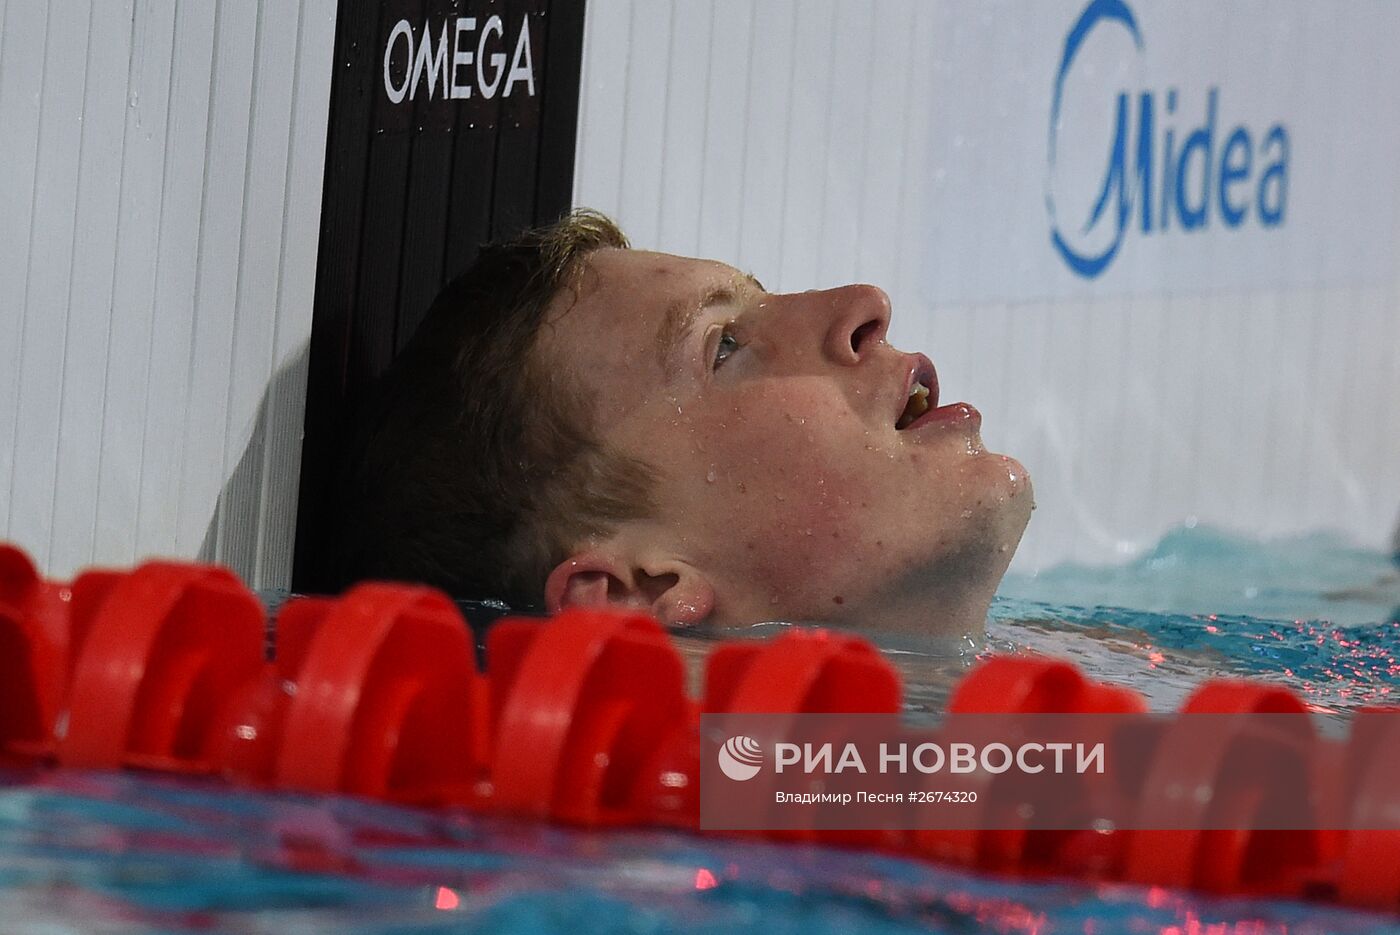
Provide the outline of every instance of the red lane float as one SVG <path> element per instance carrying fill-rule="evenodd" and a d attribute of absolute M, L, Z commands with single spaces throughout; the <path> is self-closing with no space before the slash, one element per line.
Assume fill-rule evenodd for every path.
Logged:
<path fill-rule="evenodd" d="M 647 616 L 572 612 L 560 614 L 548 627 L 532 620 L 508 619 L 495 624 L 488 639 L 495 745 L 491 757 L 492 795 L 495 806 L 508 812 L 589 825 L 638 824 L 652 811 L 682 810 L 683 803 L 664 804 L 665 780 L 649 771 L 663 768 L 660 763 L 643 768 L 658 750 L 675 756 L 676 729 L 692 722 L 691 705 L 685 695 L 685 668 L 659 624 Z"/>
<path fill-rule="evenodd" d="M 961 679 L 949 702 L 949 712 L 956 714 L 1008 714 L 1012 713 L 1083 714 L 1140 713 L 1148 709 L 1140 694 L 1123 687 L 1091 681 L 1069 662 L 1041 657 L 995 656 L 988 659 Z"/>
<path fill-rule="evenodd" d="M 963 677 L 950 697 L 947 711 L 954 715 L 997 714 L 1133 714 L 1147 711 L 1141 695 L 1128 689 L 1087 679 L 1076 667 L 1064 661 L 1041 657 L 993 656 Z M 923 829 L 913 832 L 914 849 L 936 859 L 986 871 L 1052 874 L 1072 865 L 1082 876 L 1110 876 L 1122 841 L 1116 836 L 1075 830 L 1046 830 L 1014 827 L 993 830 L 949 829 Z M 978 784 L 979 802 L 989 801 L 993 788 L 1005 799 L 1015 778 L 1008 773 L 997 776 L 980 773 L 968 778 Z"/>
<path fill-rule="evenodd" d="M 94 768 L 127 766 L 198 772 L 209 769 L 208 748 L 212 736 L 209 728 L 223 699 L 262 671 L 265 616 L 261 603 L 233 574 L 218 567 L 152 562 L 129 573 L 106 578 L 81 602 L 95 605 L 84 633 L 74 635 L 71 651 L 73 662 L 63 719 L 66 729 L 55 737 L 55 757 L 61 765 Z"/>
<path fill-rule="evenodd" d="M 1318 747 L 1308 721 L 1289 718 L 1287 725 L 1307 730 L 1306 735 L 1289 736 L 1232 714 L 1307 714 L 1301 699 L 1282 688 L 1246 681 L 1221 679 L 1200 685 L 1182 706 L 1183 714 L 1216 715 L 1229 721 L 1228 730 L 1201 732 L 1187 718 L 1168 725 L 1158 738 L 1139 793 L 1139 809 L 1161 816 L 1175 816 L 1182 826 L 1246 826 L 1267 797 L 1293 813 L 1306 817 L 1299 824 L 1314 825 L 1311 777 L 1317 767 L 1312 758 Z M 1122 877 L 1131 882 L 1196 888 L 1214 892 L 1295 896 L 1303 894 L 1313 870 L 1329 853 L 1327 833 L 1305 830 L 1288 831 L 1156 830 L 1129 834 Z M 1228 771 L 1233 778 L 1227 795 L 1217 777 Z"/>
<path fill-rule="evenodd" d="M 898 674 L 871 643 L 858 637 L 826 631 L 790 629 L 773 640 L 723 643 L 707 658 L 702 706 L 703 713 L 768 714 L 816 714 L 837 713 L 896 714 L 901 710 L 903 693 Z M 907 848 L 908 831 L 885 830 L 803 830 L 770 833 L 766 836 L 793 842 L 811 841 L 896 851 Z"/>
<path fill-rule="evenodd" d="M 1360 777 L 1355 788 L 1347 790 L 1347 799 L 1360 827 L 1370 823 L 1370 819 L 1400 814 L 1400 716 L 1400 708 L 1366 708 L 1356 713 L 1346 754 L 1352 761 L 1348 775 Z M 1350 904 L 1374 909 L 1400 911 L 1400 833 L 1387 830 L 1354 830 L 1346 833 L 1339 870 L 1334 881 L 1338 897 Z"/>
<path fill-rule="evenodd" d="M 370 583 L 358 585 L 336 601 L 316 601 L 301 611 L 295 667 L 289 680 L 296 688 L 286 707 L 272 781 L 279 787 L 328 792 L 343 792 L 437 805 L 469 793 L 483 777 L 485 753 L 485 691 L 475 667 L 474 648 L 457 607 L 441 593 L 422 587 Z"/>
<path fill-rule="evenodd" d="M 654 825 L 694 830 L 699 823 L 700 713 L 899 713 L 903 694 L 897 674 L 877 649 L 863 639 L 819 631 L 791 631 L 774 640 L 721 643 L 708 657 L 701 700 L 687 697 L 685 667 L 665 631 L 650 617 L 575 610 L 544 620 L 502 620 L 489 632 L 487 673 L 478 672 L 469 628 L 449 598 L 428 588 L 374 583 L 359 585 L 338 598 L 294 598 L 278 614 L 276 658 L 264 661 L 265 616 L 258 599 L 229 572 L 210 566 L 155 562 L 130 571 L 87 571 L 69 584 L 43 580 L 23 552 L 0 543 L 0 760 L 219 774 L 234 782 L 291 790 L 356 794 L 419 804 L 461 806 L 591 826 Z M 775 837 L 879 847 L 997 872 L 1126 881 L 1239 893 L 1319 897 L 1400 912 L 1400 832 L 1045 831 L 1002 824 L 996 831 L 792 832 Z M 1261 728 L 1253 718 L 1204 742 L 1187 718 L 1153 724 L 1139 774 L 1119 780 L 1145 813 L 1245 820 L 1268 800 L 1353 827 L 1385 827 L 1400 810 L 1400 708 L 1357 713 L 1346 744 Z M 1046 658 L 999 656 L 981 662 L 957 684 L 949 714 L 1142 714 L 1147 705 L 1136 691 L 1090 680 L 1070 663 Z M 1186 701 L 1183 716 L 1305 712 L 1303 702 L 1285 689 L 1236 680 L 1209 680 Z M 1260 780 L 1223 792 L 1220 777 L 1244 759 Z M 1339 785 L 1350 776 L 1338 802 L 1321 803 L 1309 794 Z M 1083 798 L 1092 805 L 1104 779 L 1088 777 Z M 971 777 L 988 791 L 1008 774 Z"/>
<path fill-rule="evenodd" d="M 57 696 L 65 676 L 66 627 L 47 627 L 41 622 L 50 616 L 38 608 L 45 587 L 33 564 L 22 551 L 0 543 L 0 754 L 17 755 L 41 752 L 47 745 L 50 730 L 57 713 Z"/>
<path fill-rule="evenodd" d="M 859 638 L 817 630 L 791 630 L 768 642 L 738 642 L 719 645 L 707 659 L 703 710 L 708 713 L 896 713 L 901 710 L 902 690 L 898 675 L 873 645 Z"/>

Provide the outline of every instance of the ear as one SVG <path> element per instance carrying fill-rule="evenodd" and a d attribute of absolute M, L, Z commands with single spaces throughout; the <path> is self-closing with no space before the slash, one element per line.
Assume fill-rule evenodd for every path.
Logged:
<path fill-rule="evenodd" d="M 576 555 L 560 563 L 548 576 L 545 587 L 546 610 L 552 614 L 568 607 L 611 607 L 649 612 L 667 626 L 688 626 L 700 623 L 710 616 L 715 604 L 714 588 L 706 576 L 694 567 L 677 560 L 657 562 L 646 568 L 635 567 L 612 553 L 595 550 Z"/>

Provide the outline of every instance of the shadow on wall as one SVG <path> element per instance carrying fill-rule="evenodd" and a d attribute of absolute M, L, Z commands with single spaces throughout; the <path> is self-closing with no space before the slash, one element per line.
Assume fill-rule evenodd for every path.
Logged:
<path fill-rule="evenodd" d="M 308 368 L 309 344 L 303 344 L 273 375 L 258 406 L 251 434 L 235 468 L 225 481 L 199 551 L 199 560 L 227 565 L 255 590 L 290 588 Z"/>

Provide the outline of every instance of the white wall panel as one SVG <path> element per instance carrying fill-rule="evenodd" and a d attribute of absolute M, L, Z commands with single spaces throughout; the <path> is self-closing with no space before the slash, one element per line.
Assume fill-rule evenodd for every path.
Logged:
<path fill-rule="evenodd" d="M 631 11 L 628 4 L 619 0 L 596 0 L 609 8 L 609 16 L 589 16 L 585 23 L 585 52 L 582 63 L 581 84 L 592 90 L 581 94 L 579 105 L 580 130 L 577 142 L 577 165 L 587 164 L 591 167 L 592 191 L 601 204 L 619 204 L 623 173 L 622 168 L 623 154 L 626 149 L 626 107 L 614 103 L 626 94 L 629 86 Z"/>
<path fill-rule="evenodd" d="M 99 438 L 97 521 L 94 550 L 96 556 L 135 556 L 138 535 L 140 478 L 145 455 L 143 439 L 146 412 L 149 402 L 148 381 L 152 366 L 165 366 L 170 362 L 151 360 L 157 278 L 160 271 L 164 176 L 169 157 L 166 140 L 174 75 L 176 0 L 152 0 L 137 7 L 128 77 L 128 107 L 123 134 L 122 165 L 107 169 L 122 174 L 115 275 L 110 301 L 111 323 L 108 338 L 103 421 Z M 44 311 L 26 307 L 27 317 Z M 169 206 L 178 215 L 180 205 Z M 28 497 L 42 495 L 32 489 Z"/>
<path fill-rule="evenodd" d="M 56 503 L 52 489 L 58 445 L 58 420 L 67 327 L 70 269 L 47 262 L 44 253 L 33 249 L 34 243 L 51 243 L 70 251 L 74 245 L 85 70 L 83 61 L 63 70 L 51 67 L 62 44 L 72 43 L 78 50 L 87 48 L 89 17 L 85 2 L 55 2 L 48 5 L 43 41 L 38 44 L 46 61 L 41 85 L 29 249 L 23 277 L 25 306 L 45 310 L 42 314 L 25 316 L 19 367 L 19 405 L 13 481 L 42 478 L 47 492 L 14 503 L 17 521 L 47 531 Z"/>
<path fill-rule="evenodd" d="M 759 141 L 786 137 L 795 63 L 795 19 L 792 2 L 759 4 L 752 9 L 750 35 L 748 41 L 748 92 L 744 99 L 744 123 L 735 127 L 736 143 L 744 157 L 737 176 L 740 210 L 736 245 L 730 249 L 738 256 L 746 257 L 754 270 L 764 270 L 774 277 L 781 262 L 782 211 L 774 210 L 756 215 L 746 209 L 754 198 L 770 206 L 783 203 L 788 176 L 786 146 L 759 145 Z M 584 83 L 582 94 L 585 103 L 599 93 L 589 81 Z M 705 245 L 714 256 L 723 255 L 724 249 L 707 240 Z M 591 125 L 583 124 L 580 134 L 581 142 L 593 132 Z M 587 68 L 590 56 L 586 46 L 584 61 Z"/>
<path fill-rule="evenodd" d="M 314 297 L 322 182 L 324 174 L 328 81 L 333 65 L 333 5 L 302 4 L 298 20 L 287 163 L 280 244 L 276 323 L 266 405 L 268 419 L 266 457 L 263 467 L 256 565 L 267 581 L 285 582 L 292 565 L 302 436 L 306 399 L 306 346 Z"/>
<path fill-rule="evenodd" d="M 250 458 L 255 467 L 236 478 L 260 493 L 226 498 L 217 521 L 224 527 L 261 523 L 261 511 L 229 510 L 227 504 L 261 503 L 261 492 L 266 490 L 263 466 L 267 461 L 268 433 L 257 425 L 259 406 L 278 365 L 275 338 L 283 312 L 279 304 L 284 215 L 287 207 L 293 96 L 296 89 L 294 67 L 297 60 L 299 5 L 267 2 L 261 6 L 253 68 L 254 78 L 246 165 L 257 170 L 245 173 L 242 234 L 231 364 L 232 387 L 227 411 L 224 477 L 233 477 L 238 457 Z M 220 556 L 237 568 L 256 568 L 256 536 L 237 531 L 227 542 L 253 544 L 254 548 Z M 310 306 L 286 311 L 309 323 Z M 309 325 L 300 329 L 302 335 L 309 334 Z M 324 153 L 324 138 L 316 148 Z"/>
<path fill-rule="evenodd" d="M 194 370 L 189 366 L 201 217 L 200 211 L 208 133 L 216 12 L 214 4 L 180 4 L 175 8 L 168 113 L 163 148 L 167 162 L 162 174 L 154 288 L 143 400 L 142 455 L 138 477 L 135 550 L 139 556 L 177 547 L 178 505 L 179 458 L 173 456 L 183 441 L 183 405 Z"/>
<path fill-rule="evenodd" d="M 94 560 L 94 553 L 100 453 L 117 252 L 125 120 L 128 113 L 128 78 L 134 29 L 134 3 L 92 3 L 82 117 L 81 155 L 77 178 L 78 212 L 71 259 L 57 252 L 52 261 L 71 268 L 71 292 L 66 303 L 67 323 L 58 416 L 59 447 L 52 489 L 53 516 L 47 540 L 24 544 L 48 555 L 48 561 L 69 570 Z M 26 497 L 44 496 L 36 481 L 29 485 Z M 11 536 L 26 541 L 25 532 L 12 526 Z"/>
<path fill-rule="evenodd" d="M 91 563 L 126 564 L 148 555 L 205 556 L 230 563 L 257 586 L 284 586 L 289 580 L 305 382 L 305 349 L 310 331 L 336 7 L 334 0 L 57 0 L 4 3 L 0 11 L 0 315 L 0 534 L 28 549 L 51 575 L 66 575 Z M 221 496 L 236 473 L 246 496 Z"/>
<path fill-rule="evenodd" d="M 202 193 L 199 265 L 197 270 L 190 363 L 197 362 L 202 379 L 192 381 L 182 424 L 187 441 L 181 450 L 181 468 L 177 504 L 181 547 L 186 550 L 201 539 L 227 475 L 225 463 L 237 460 L 245 438 L 231 431 L 234 332 L 236 328 L 239 273 L 242 266 L 245 189 L 249 169 L 251 108 L 260 11 L 256 4 L 225 4 L 218 10 L 217 25 L 219 36 L 211 78 L 210 136 L 202 169 L 207 181 Z M 216 527 L 208 553 L 214 553 L 219 515 L 211 515 Z"/>
<path fill-rule="evenodd" d="M 0 128 L 0 165 L 4 180 L 0 188 L 0 288 L 0 373 L 6 404 L 0 407 L 0 490 L 6 491 L 7 527 L 15 526 L 16 491 L 24 491 L 35 456 L 30 456 L 43 442 L 20 437 L 20 398 L 24 365 L 25 331 L 29 321 L 25 314 L 30 272 L 30 247 L 34 208 L 48 18 L 47 5 L 18 3 L 6 7 L 4 20 L 0 24 Z M 28 502 L 24 513 L 36 539 L 45 533 L 42 504 Z"/>
<path fill-rule="evenodd" d="M 993 257 L 998 231 L 928 212 L 930 185 L 960 184 L 931 159 L 935 147 L 962 146 L 965 126 L 1010 117 L 986 103 L 1042 93 L 1052 76 L 1010 67 L 973 89 L 937 48 L 1020 62 L 1062 47 L 1065 36 L 1028 28 L 988 5 L 907 0 L 759 0 L 749 4 L 690 0 L 590 0 L 574 201 L 614 214 L 638 246 L 716 257 L 754 272 L 770 289 L 797 290 L 865 280 L 884 286 L 894 299 L 893 342 L 931 353 L 947 399 L 966 398 L 983 410 L 988 445 L 1020 456 L 1034 476 L 1039 506 L 1016 563 L 1024 571 L 1067 560 L 1111 562 L 1138 554 L 1174 525 L 1199 521 L 1268 537 L 1335 528 L 1368 545 L 1384 546 L 1400 517 L 1400 255 L 1393 255 L 1379 281 L 1195 293 L 1192 282 L 1163 292 L 1070 299 L 932 304 L 926 282 L 931 242 L 972 238 L 963 256 Z M 1268 91 L 1358 129 L 1393 112 L 1400 90 L 1367 56 L 1313 41 L 1298 61 L 1232 62 L 1212 80 L 1236 89 L 1255 67 L 1286 70 L 1293 87 Z M 1273 26 L 1279 50 L 1331 27 L 1334 10 L 1292 4 Z M 1348 244 L 1335 238 L 1306 256 L 1292 238 L 1285 261 L 1345 270 Z M 1043 167 L 1000 179 L 1010 201 L 1041 198 Z M 1182 54 L 1201 40 L 1221 59 L 1220 39 L 1157 31 L 1150 38 L 1166 54 Z M 1326 101 L 1310 76 L 1327 72 L 1359 93 L 1345 100 Z M 1307 157 L 1325 165 L 1347 152 L 1349 137 L 1336 133 Z M 1141 252 L 1125 263 L 1147 273 L 1158 260 Z M 999 268 L 966 271 L 968 281 L 996 279 Z"/>

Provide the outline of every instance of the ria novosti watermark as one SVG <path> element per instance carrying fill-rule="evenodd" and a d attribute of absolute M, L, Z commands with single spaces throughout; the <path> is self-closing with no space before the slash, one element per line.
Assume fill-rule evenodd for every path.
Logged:
<path fill-rule="evenodd" d="M 702 717 L 701 828 L 718 830 L 964 829 L 1219 829 L 1400 828 L 1400 801 L 1387 805 L 1400 762 L 1400 715 L 1386 712 L 1358 716 L 1347 740 L 1331 740 L 1311 716 L 1290 714 L 1226 715 L 954 715 L 935 728 L 913 728 L 894 715 L 707 715 Z"/>
<path fill-rule="evenodd" d="M 980 771 L 995 775 L 1015 770 L 1028 774 L 1037 774 L 1049 769 L 1054 772 L 1104 773 L 1104 743 L 1100 741 L 1087 748 L 1085 744 L 1060 741 L 1039 742 L 1027 741 L 1016 746 L 994 741 L 981 746 L 955 741 L 944 744 L 932 741 L 913 743 L 902 741 L 897 743 L 879 742 L 877 762 L 868 768 L 856 742 L 847 742 L 835 753 L 836 745 L 828 741 L 818 745 L 775 742 L 775 773 L 794 768 L 806 773 L 838 774 L 850 770 L 864 774 L 871 771 L 934 774 L 945 770 L 950 773 L 974 773 Z M 752 744 L 757 744 L 750 738 L 742 738 Z"/>

